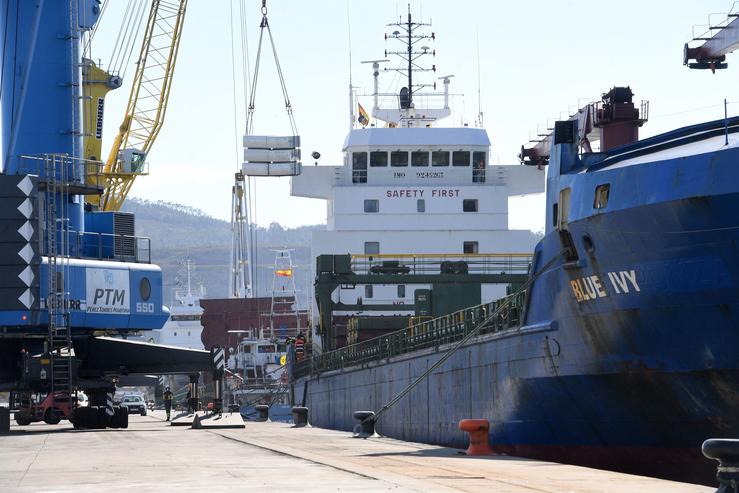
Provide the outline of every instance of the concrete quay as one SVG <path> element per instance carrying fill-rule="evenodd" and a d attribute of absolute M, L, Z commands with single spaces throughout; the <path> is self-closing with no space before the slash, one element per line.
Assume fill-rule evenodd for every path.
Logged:
<path fill-rule="evenodd" d="M 169 426 L 158 411 L 144 417 L 133 415 L 127 430 L 75 430 L 68 424 L 55 425 L 35 424 L 24 427 L 12 425 L 10 433 L 0 437 L 0 490 L 7 492 L 69 492 L 130 491 L 139 493 L 169 491 L 290 491 L 313 492 L 335 491 L 368 492 L 384 491 L 405 492 L 598 492 L 703 493 L 714 492 L 714 488 L 553 463 L 510 457 L 465 457 L 459 450 L 384 438 L 354 439 L 347 433 L 311 427 L 298 428 L 282 423 L 247 423 L 245 429 L 194 429 Z"/>

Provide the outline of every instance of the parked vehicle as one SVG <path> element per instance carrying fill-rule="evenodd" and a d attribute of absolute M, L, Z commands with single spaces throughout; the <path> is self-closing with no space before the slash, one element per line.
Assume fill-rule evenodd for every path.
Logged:
<path fill-rule="evenodd" d="M 143 416 L 146 416 L 147 412 L 147 407 L 145 402 L 142 396 L 138 395 L 125 395 L 121 401 L 120 406 L 127 408 L 129 414 L 134 413 L 138 413 Z"/>
<path fill-rule="evenodd" d="M 15 420 L 18 425 L 24 426 L 34 422 L 44 421 L 45 423 L 53 425 L 58 423 L 63 419 L 69 419 L 71 412 L 74 407 L 75 397 L 70 397 L 67 392 L 48 393 L 40 402 L 29 401 L 31 402 L 20 403 L 19 409 L 15 414 Z"/>

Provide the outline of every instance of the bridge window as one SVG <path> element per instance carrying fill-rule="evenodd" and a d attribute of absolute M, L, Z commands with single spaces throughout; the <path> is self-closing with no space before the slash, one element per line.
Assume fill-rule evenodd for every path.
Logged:
<path fill-rule="evenodd" d="M 450 162 L 449 152 L 445 151 L 433 151 L 432 154 L 432 166 L 449 166 Z"/>
<path fill-rule="evenodd" d="M 369 255 L 376 255 L 380 253 L 380 246 L 379 242 L 365 242 L 364 245 L 364 254 Z"/>
<path fill-rule="evenodd" d="M 398 167 L 403 167 L 408 166 L 408 151 L 394 151 L 390 153 L 390 160 L 391 166 Z"/>
<path fill-rule="evenodd" d="M 415 151 L 411 153 L 411 166 L 429 166 L 429 153 L 427 152 Z"/>
<path fill-rule="evenodd" d="M 367 183 L 367 152 L 353 152 L 352 155 L 352 183 Z"/>
<path fill-rule="evenodd" d="M 379 200 L 375 199 L 365 199 L 364 202 L 364 212 L 367 213 L 375 213 L 379 212 Z"/>
<path fill-rule="evenodd" d="M 386 167 L 388 164 L 388 157 L 387 152 L 381 151 L 374 151 L 370 153 L 370 167 Z"/>
<path fill-rule="evenodd" d="M 470 162 L 470 151 L 454 151 L 452 154 L 452 166 L 469 166 Z"/>
<path fill-rule="evenodd" d="M 476 241 L 465 241 L 463 244 L 463 253 L 466 254 L 478 254 L 479 252 L 479 243 Z"/>
<path fill-rule="evenodd" d="M 473 152 L 473 172 L 472 179 L 473 183 L 485 183 L 486 152 Z"/>
<path fill-rule="evenodd" d="M 607 206 L 609 197 L 610 189 L 610 184 L 603 184 L 597 186 L 595 190 L 595 195 L 593 207 L 596 209 L 603 209 Z"/>
<path fill-rule="evenodd" d="M 463 212 L 477 212 L 478 210 L 478 200 L 476 199 L 464 199 L 463 202 Z"/>
<path fill-rule="evenodd" d="M 419 213 L 425 212 L 425 199 L 418 199 L 417 202 L 417 212 L 421 212 Z"/>

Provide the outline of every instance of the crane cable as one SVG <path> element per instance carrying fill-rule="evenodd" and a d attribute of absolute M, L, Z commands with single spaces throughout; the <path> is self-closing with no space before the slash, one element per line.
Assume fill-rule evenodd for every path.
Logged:
<path fill-rule="evenodd" d="M 253 130 L 253 121 L 255 105 L 255 100 L 261 57 L 261 53 L 265 28 L 268 34 L 284 100 L 285 107 L 288 115 L 292 132 L 294 136 L 298 135 L 292 107 L 288 94 L 283 74 L 277 53 L 273 37 L 267 16 L 267 11 L 266 0 L 262 0 L 262 9 L 261 7 L 262 19 L 260 25 L 260 34 L 255 63 L 255 67 L 251 89 L 249 105 L 247 111 L 247 123 L 246 127 L 247 135 L 251 135 Z"/>
<path fill-rule="evenodd" d="M 142 23 L 146 10 L 146 6 L 147 2 L 129 2 L 126 7 L 116 39 L 111 57 L 106 71 L 109 73 L 121 74 L 125 76 L 135 46 L 135 42 L 141 29 Z"/>

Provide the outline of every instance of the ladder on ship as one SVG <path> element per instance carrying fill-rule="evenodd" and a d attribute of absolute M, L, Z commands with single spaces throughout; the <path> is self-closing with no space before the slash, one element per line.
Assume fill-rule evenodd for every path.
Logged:
<path fill-rule="evenodd" d="M 284 321 L 286 317 L 295 318 L 295 326 L 293 331 L 289 331 L 289 327 L 278 327 L 280 337 L 297 336 L 301 329 L 295 278 L 294 266 L 291 255 L 292 249 L 274 250 L 275 255 L 269 319 L 270 325 L 270 339 L 275 339 L 275 320 L 279 318 Z"/>
<path fill-rule="evenodd" d="M 51 358 L 50 392 L 66 392 L 71 399 L 73 387 L 73 356 L 68 294 L 65 288 L 65 275 L 68 271 L 69 261 L 68 187 L 69 159 L 60 155 L 52 154 L 44 156 L 44 162 L 46 177 L 46 190 L 43 207 L 45 234 L 45 251 L 47 259 L 47 290 L 45 303 L 48 317 L 47 351 Z"/>

